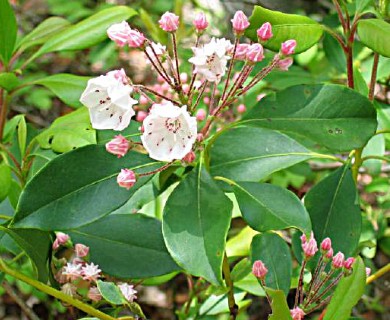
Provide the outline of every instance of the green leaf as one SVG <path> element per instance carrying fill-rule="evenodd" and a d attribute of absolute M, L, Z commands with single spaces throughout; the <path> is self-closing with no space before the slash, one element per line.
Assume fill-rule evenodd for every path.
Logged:
<path fill-rule="evenodd" d="M 116 6 L 111 8 L 105 9 L 74 25 L 62 31 L 54 37 L 48 40 L 30 59 L 30 61 L 46 53 L 51 52 L 67 50 L 80 50 L 91 47 L 107 38 L 107 30 L 110 25 L 126 20 L 135 15 L 136 15 L 136 11 L 126 6 Z"/>
<path fill-rule="evenodd" d="M 352 177 L 350 166 L 343 166 L 325 178 L 312 188 L 307 194 L 304 202 L 312 221 L 313 231 L 317 241 L 320 243 L 323 239 L 327 237 L 331 238 L 333 248 L 335 253 L 341 251 L 347 256 L 353 255 L 358 245 L 362 222 L 356 187 Z"/>
<path fill-rule="evenodd" d="M 327 84 L 329 85 L 312 85 L 296 86 L 268 96 L 261 101 L 261 106 L 255 107 L 244 117 L 243 124 L 283 131 L 287 134 L 302 136 L 312 140 L 327 148 L 338 151 L 348 151 L 364 146 L 374 133 L 377 127 L 376 112 L 371 102 L 365 97 L 353 90 L 341 85 Z"/>
<path fill-rule="evenodd" d="M 21 52 L 33 46 L 39 45 L 44 43 L 64 29 L 70 26 L 70 22 L 63 18 L 59 17 L 50 17 L 43 21 L 34 29 L 28 34 L 22 38 L 18 44 L 17 43 L 16 49 L 20 49 Z"/>
<path fill-rule="evenodd" d="M 283 291 L 279 290 L 274 290 L 266 287 L 266 291 L 271 298 L 272 302 L 271 305 L 272 313 L 269 317 L 268 320 L 290 320 L 292 319 L 288 305 L 287 306 L 286 296 Z"/>
<path fill-rule="evenodd" d="M 82 105 L 79 100 L 82 93 L 85 89 L 88 81 L 91 77 L 77 76 L 69 74 L 55 74 L 35 81 L 32 83 L 44 86 L 53 92 L 57 96 L 66 104 L 72 107 L 81 107 Z"/>
<path fill-rule="evenodd" d="M 349 319 L 352 309 L 357 303 L 361 297 L 364 293 L 365 288 L 366 284 L 366 277 L 365 266 L 361 258 L 359 256 L 353 266 L 353 273 L 349 276 L 342 278 L 337 286 L 330 303 L 326 310 L 324 320 L 344 320 Z"/>
<path fill-rule="evenodd" d="M 326 57 L 332 65 L 336 68 L 339 73 L 345 73 L 347 69 L 345 55 L 342 48 L 337 40 L 333 38 L 330 34 L 326 33 L 323 39 L 323 49 Z"/>
<path fill-rule="evenodd" d="M 385 138 L 383 134 L 379 135 L 376 135 L 372 137 L 364 148 L 363 150 L 362 157 L 369 156 L 369 155 L 384 156 L 385 154 Z M 382 160 L 370 159 L 363 162 L 363 167 L 365 167 L 371 175 L 377 175 L 381 174 L 382 166 Z"/>
<path fill-rule="evenodd" d="M 1 202 L 6 198 L 7 198 L 11 185 L 12 180 L 11 169 L 5 162 L 1 162 L 0 165 L 0 202 Z"/>
<path fill-rule="evenodd" d="M 180 266 L 193 275 L 203 277 L 213 284 L 218 285 L 222 284 L 222 264 L 224 255 L 226 238 L 230 223 L 232 211 L 232 203 L 219 188 L 204 168 L 201 166 L 194 170 L 177 186 L 169 197 L 164 209 L 163 224 L 163 234 L 168 249 L 171 255 Z"/>
<path fill-rule="evenodd" d="M 294 39 L 298 42 L 294 53 L 300 53 L 308 49 L 318 43 L 323 33 L 323 28 L 315 21 L 305 16 L 293 14 L 288 14 L 277 11 L 268 10 L 260 6 L 255 6 L 252 16 L 249 19 L 250 25 L 244 34 L 253 41 L 258 42 L 256 30 L 264 23 L 267 22 L 271 23 L 272 27 L 273 37 L 264 44 L 265 47 L 274 51 L 279 51 L 281 47 L 281 43 L 290 39 Z"/>
<path fill-rule="evenodd" d="M 15 15 L 11 6 L 8 0 L 0 0 L 0 22 L 1 20 L 0 27 L 0 59 L 7 65 L 12 55 L 14 48 L 16 40 L 17 32 L 17 23 Z"/>
<path fill-rule="evenodd" d="M 51 246 L 51 241 L 50 237 L 48 233 L 37 230 L 31 229 L 11 229 L 0 226 L 0 230 L 6 232 L 26 253 L 29 257 L 33 263 L 36 275 L 41 282 L 46 282 L 48 278 L 48 262 L 49 254 Z"/>
<path fill-rule="evenodd" d="M 258 231 L 263 232 L 271 230 L 279 230 L 292 227 L 300 229 L 303 233 L 309 233 L 311 230 L 311 225 L 310 218 L 305 208 L 299 199 L 291 192 L 281 187 L 265 183 L 245 182 L 239 182 L 234 185 L 234 191 L 243 217 L 250 227 Z"/>
<path fill-rule="evenodd" d="M 4 73 L 0 73 L 0 88 L 4 88 L 6 91 L 10 91 L 14 89 L 19 83 L 19 80 L 15 74 L 11 72 L 6 72 Z"/>
<path fill-rule="evenodd" d="M 87 108 L 80 108 L 80 109 L 58 118 L 52 123 L 52 125 L 37 136 L 37 140 L 42 149 L 51 149 L 56 152 L 64 153 L 83 146 L 96 143 L 96 133 L 90 123 L 89 113 Z"/>
<path fill-rule="evenodd" d="M 218 314 L 225 313 L 229 312 L 228 299 L 226 295 L 227 294 L 223 295 L 211 295 L 207 300 L 203 302 L 199 310 L 199 314 L 202 316 L 203 315 L 209 315 L 214 316 Z M 235 302 L 236 302 L 239 308 L 244 306 L 243 305 L 243 300 L 246 294 L 245 292 L 235 292 L 234 295 Z"/>
<path fill-rule="evenodd" d="M 252 263 L 257 260 L 261 260 L 265 265 L 268 270 L 268 272 L 265 278 L 265 282 L 266 286 L 274 289 L 281 290 L 287 295 L 289 291 L 290 287 L 292 271 L 292 260 L 289 248 L 285 241 L 276 233 L 268 232 L 257 235 L 253 238 L 251 249 L 251 259 Z"/>
<path fill-rule="evenodd" d="M 121 305 L 126 304 L 126 302 L 120 290 L 116 285 L 115 283 L 111 282 L 104 281 L 98 280 L 97 282 L 97 286 L 103 298 L 110 303 L 114 305 Z"/>
<path fill-rule="evenodd" d="M 248 226 L 246 226 L 235 236 L 230 238 L 227 243 L 226 246 L 226 253 L 228 257 L 245 256 L 249 255 L 250 250 L 250 246 L 253 238 L 258 232 L 255 231 Z"/>
<path fill-rule="evenodd" d="M 357 31 L 360 38 L 361 42 L 374 51 L 385 57 L 390 57 L 390 24 L 384 20 L 376 19 L 365 19 L 359 21 Z"/>
<path fill-rule="evenodd" d="M 139 214 L 125 214 L 121 215 L 110 215 L 99 220 L 93 223 L 78 229 L 70 230 L 69 233 L 74 243 L 82 243 L 90 247 L 90 257 L 93 262 L 99 265 L 102 270 L 106 273 L 119 278 L 138 278 L 138 279 L 163 275 L 180 269 L 171 258 L 165 246 L 161 229 L 161 222 L 155 219 Z"/>
<path fill-rule="evenodd" d="M 65 230 L 81 226 L 96 220 L 108 214 L 126 202 L 134 193 L 140 187 L 149 180 L 150 176 L 139 178 L 136 184 L 129 190 L 119 187 L 116 181 L 116 177 L 122 168 L 128 168 L 138 173 L 148 172 L 159 167 L 161 163 L 151 160 L 148 156 L 132 151 L 125 156 L 119 159 L 105 150 L 104 146 L 98 145 L 89 145 L 59 156 L 51 161 L 28 182 L 21 196 L 13 222 L 15 227 L 24 228 L 36 228 L 49 231 L 60 230 Z"/>
<path fill-rule="evenodd" d="M 259 181 L 274 172 L 283 169 L 310 158 L 311 154 L 306 148 L 287 136 L 278 132 L 263 128 L 243 127 L 235 127 L 222 132 L 211 146 L 210 154 L 211 164 L 210 162 L 211 174 L 214 176 L 221 176 L 238 181 Z"/>

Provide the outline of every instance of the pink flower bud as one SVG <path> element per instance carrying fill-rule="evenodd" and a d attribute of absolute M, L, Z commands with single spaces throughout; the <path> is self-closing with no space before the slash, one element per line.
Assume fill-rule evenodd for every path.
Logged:
<path fill-rule="evenodd" d="M 331 248 L 331 239 L 327 237 L 327 238 L 324 239 L 321 244 L 321 250 L 325 251 L 329 251 Z"/>
<path fill-rule="evenodd" d="M 204 137 L 205 136 L 201 133 L 198 133 L 197 136 L 197 141 L 199 142 L 203 141 Z"/>
<path fill-rule="evenodd" d="M 260 94 L 256 96 L 256 101 L 260 101 L 267 95 L 265 94 Z"/>
<path fill-rule="evenodd" d="M 369 277 L 371 273 L 371 268 L 367 267 L 366 266 L 365 272 L 366 270 L 366 277 Z"/>
<path fill-rule="evenodd" d="M 118 158 L 123 157 L 128 152 L 130 148 L 130 144 L 128 140 L 124 137 L 121 135 L 116 135 L 115 138 L 108 142 L 105 146 L 107 151 L 112 154 L 117 155 Z"/>
<path fill-rule="evenodd" d="M 348 270 L 350 270 L 351 269 L 354 262 L 355 262 L 355 258 L 351 257 L 349 257 L 349 258 L 345 260 L 344 264 L 344 268 Z"/>
<path fill-rule="evenodd" d="M 198 33 L 200 33 L 204 31 L 208 26 L 208 22 L 204 13 L 203 12 L 199 12 L 201 13 L 198 13 L 193 21 L 193 25 L 194 25 Z"/>
<path fill-rule="evenodd" d="M 301 308 L 297 307 L 291 310 L 290 311 L 291 316 L 293 319 L 294 320 L 303 320 L 305 315 L 305 314 Z"/>
<path fill-rule="evenodd" d="M 263 53 L 263 49 L 262 45 L 258 43 L 251 44 L 248 48 L 246 56 L 249 61 L 256 62 L 262 61 L 264 57 Z"/>
<path fill-rule="evenodd" d="M 246 106 L 243 104 L 241 104 L 237 106 L 237 112 L 240 113 L 244 113 L 246 110 Z"/>
<path fill-rule="evenodd" d="M 187 84 L 183 84 L 182 87 L 183 92 L 187 94 L 189 92 L 190 86 Z"/>
<path fill-rule="evenodd" d="M 107 30 L 107 34 L 109 38 L 115 42 L 118 46 L 122 47 L 126 44 L 127 44 L 129 34 L 131 29 L 127 22 L 126 21 L 122 21 L 121 23 L 114 24 L 110 26 Z"/>
<path fill-rule="evenodd" d="M 180 79 L 182 83 L 183 83 L 187 82 L 188 78 L 188 74 L 184 72 L 180 74 Z"/>
<path fill-rule="evenodd" d="M 179 17 L 177 16 L 173 13 L 169 12 L 165 12 L 161 17 L 159 21 L 160 28 L 167 32 L 173 32 L 177 30 L 179 25 Z"/>
<path fill-rule="evenodd" d="M 195 153 L 192 151 L 191 151 L 187 154 L 186 154 L 182 160 L 187 163 L 191 163 L 195 161 L 196 157 Z"/>
<path fill-rule="evenodd" d="M 326 254 L 325 257 L 325 258 L 330 260 L 331 259 L 333 258 L 333 250 L 331 247 Z"/>
<path fill-rule="evenodd" d="M 137 48 L 142 47 L 145 41 L 146 40 L 144 35 L 140 32 L 138 30 L 132 29 L 131 30 L 128 35 L 128 43 L 129 47 Z"/>
<path fill-rule="evenodd" d="M 293 58 L 289 57 L 284 59 L 283 59 L 279 61 L 278 65 L 278 69 L 282 71 L 288 71 L 289 67 L 293 64 Z"/>
<path fill-rule="evenodd" d="M 87 256 L 89 252 L 89 247 L 79 243 L 75 245 L 75 252 L 77 256 L 77 257 L 82 258 Z"/>
<path fill-rule="evenodd" d="M 344 254 L 340 252 L 338 252 L 333 258 L 332 262 L 332 266 L 335 268 L 339 268 L 343 267 L 344 259 Z"/>
<path fill-rule="evenodd" d="M 302 245 L 306 243 L 307 242 L 307 238 L 305 234 L 302 234 L 300 238 L 301 239 L 301 243 Z"/>
<path fill-rule="evenodd" d="M 304 253 L 306 258 L 310 258 L 314 256 L 317 251 L 318 251 L 316 239 L 312 238 L 302 246 Z"/>
<path fill-rule="evenodd" d="M 241 43 L 236 46 L 236 50 L 234 58 L 238 60 L 245 60 L 247 55 L 248 49 L 250 46 L 250 45 L 245 43 Z"/>
<path fill-rule="evenodd" d="M 114 70 L 110 71 L 105 75 L 111 77 L 112 77 L 120 81 L 125 85 L 129 84 L 127 76 L 123 68 L 119 69 L 121 70 Z"/>
<path fill-rule="evenodd" d="M 268 270 L 264 264 L 261 260 L 258 260 L 254 262 L 252 268 L 252 274 L 253 274 L 258 278 L 263 280 L 268 272 Z"/>
<path fill-rule="evenodd" d="M 272 31 L 272 27 L 270 23 L 269 22 L 265 22 L 257 31 L 257 35 L 259 40 L 262 41 L 266 41 L 272 37 L 273 35 Z"/>
<path fill-rule="evenodd" d="M 52 245 L 53 250 L 57 250 L 60 246 L 66 244 L 70 238 L 67 234 L 61 232 L 57 232 L 56 234 L 56 238 L 54 242 L 53 243 L 53 247 Z"/>
<path fill-rule="evenodd" d="M 294 53 L 297 44 L 296 40 L 292 39 L 290 40 L 288 40 L 282 43 L 281 47 L 281 51 L 283 55 L 290 55 Z"/>
<path fill-rule="evenodd" d="M 143 121 L 148 115 L 149 114 L 145 111 L 142 110 L 138 111 L 138 112 L 136 116 L 136 121 L 140 122 L 144 122 Z"/>
<path fill-rule="evenodd" d="M 133 170 L 127 169 L 121 169 L 121 171 L 117 177 L 117 182 L 119 186 L 127 189 L 128 191 L 136 182 L 136 175 Z"/>
<path fill-rule="evenodd" d="M 96 302 L 101 300 L 102 298 L 102 296 L 100 292 L 97 287 L 91 287 L 88 292 L 87 297 L 93 301 L 95 301 Z"/>
<path fill-rule="evenodd" d="M 203 109 L 198 109 L 196 113 L 196 119 L 199 121 L 203 121 L 206 117 L 207 114 L 205 110 Z"/>
<path fill-rule="evenodd" d="M 242 11 L 237 11 L 234 16 L 232 20 L 231 20 L 233 28 L 236 33 L 240 33 L 249 27 L 250 24 L 247 17 L 246 16 Z"/>
<path fill-rule="evenodd" d="M 147 97 L 143 95 L 142 94 L 139 98 L 139 102 L 141 105 L 145 105 L 148 104 L 149 101 Z"/>

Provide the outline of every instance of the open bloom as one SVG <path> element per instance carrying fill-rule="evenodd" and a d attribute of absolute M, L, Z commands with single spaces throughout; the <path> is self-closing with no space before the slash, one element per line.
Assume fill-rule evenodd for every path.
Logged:
<path fill-rule="evenodd" d="M 67 263 L 62 272 L 62 275 L 64 275 L 68 281 L 73 281 L 81 277 L 82 275 L 81 265 L 79 264 Z"/>
<path fill-rule="evenodd" d="M 189 62 L 195 65 L 195 69 L 194 72 L 201 74 L 209 81 L 214 82 L 218 82 L 225 73 L 227 68 L 227 63 L 230 58 L 227 53 L 231 49 L 232 45 L 230 41 L 223 38 L 219 39 L 212 38 L 210 42 L 201 47 L 197 48 L 197 47 L 192 48 L 194 53 L 194 57 L 190 58 Z"/>
<path fill-rule="evenodd" d="M 171 161 L 176 159 L 180 160 L 190 152 L 197 136 L 197 125 L 195 117 L 191 117 L 187 111 L 187 106 L 177 107 L 170 102 L 166 102 L 161 104 L 154 104 L 151 109 L 149 115 L 144 119 L 143 124 L 144 131 L 141 137 L 143 145 L 148 152 L 151 158 L 162 161 Z"/>
<path fill-rule="evenodd" d="M 89 80 L 86 88 L 82 94 L 80 100 L 89 110 L 92 127 L 96 129 L 111 129 L 120 131 L 124 129 L 129 125 L 131 118 L 135 113 L 132 107 L 138 101 L 131 98 L 132 86 L 124 85 L 122 80 L 110 74 L 111 75 L 101 76 Z"/>
<path fill-rule="evenodd" d="M 133 302 L 137 297 L 136 295 L 137 291 L 135 290 L 133 285 L 130 285 L 126 283 L 121 283 L 123 284 L 119 284 L 118 287 L 123 295 L 129 302 Z"/>
<path fill-rule="evenodd" d="M 84 280 L 93 281 L 97 281 L 98 277 L 99 279 L 100 277 L 101 270 L 100 270 L 98 265 L 93 264 L 95 263 L 89 263 L 91 264 L 87 264 L 83 267 L 82 268 L 81 273 L 83 277 Z"/>

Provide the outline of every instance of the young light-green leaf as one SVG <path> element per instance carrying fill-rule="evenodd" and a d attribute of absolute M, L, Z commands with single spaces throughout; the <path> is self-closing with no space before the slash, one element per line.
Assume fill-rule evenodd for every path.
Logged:
<path fill-rule="evenodd" d="M 8 64 L 14 50 L 16 40 L 17 32 L 17 23 L 15 15 L 11 6 L 9 0 L 0 0 L 0 22 L 1 20 L 0 27 L 0 59 L 5 63 L 3 64 Z"/>
<path fill-rule="evenodd" d="M 295 39 L 297 42 L 297 46 L 294 53 L 299 53 L 308 49 L 317 43 L 318 43 L 323 33 L 323 28 L 315 21 L 305 16 L 293 14 L 288 14 L 277 11 L 269 10 L 260 6 L 255 6 L 252 16 L 249 18 L 250 24 L 245 34 L 253 41 L 258 42 L 256 32 L 258 28 L 260 28 L 263 23 L 267 22 L 271 23 L 272 27 L 273 37 L 264 44 L 265 47 L 274 51 L 279 51 L 281 47 L 281 43 L 290 39 Z"/>
<path fill-rule="evenodd" d="M 110 282 L 98 280 L 97 282 L 97 286 L 103 298 L 104 299 L 110 303 L 114 305 L 121 305 L 126 304 L 126 301 L 116 284 L 112 282 Z"/>
<path fill-rule="evenodd" d="M 266 288 L 266 291 L 271 298 L 272 301 L 271 306 L 272 310 L 272 314 L 269 316 L 268 320 L 292 320 L 292 319 L 288 305 L 287 306 L 286 296 L 283 291 L 279 290 L 275 290 L 270 288 Z"/>
<path fill-rule="evenodd" d="M 204 168 L 201 166 L 195 169 L 177 186 L 169 197 L 164 209 L 163 224 L 163 231 L 165 242 L 170 253 L 177 263 L 188 272 L 196 276 L 203 277 L 213 284 L 218 285 L 222 285 L 222 265 L 224 254 L 227 233 L 230 225 L 232 210 L 232 203 L 219 188 Z"/>
<path fill-rule="evenodd" d="M 360 38 L 361 42 L 374 51 L 385 57 L 390 57 L 390 24 L 384 20 L 376 19 L 364 19 L 359 21 L 357 31 Z"/>

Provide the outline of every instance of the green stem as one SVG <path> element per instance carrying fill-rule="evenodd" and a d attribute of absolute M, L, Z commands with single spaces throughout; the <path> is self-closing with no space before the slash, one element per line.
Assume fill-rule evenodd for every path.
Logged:
<path fill-rule="evenodd" d="M 0 219 L 6 220 L 10 220 L 12 217 L 4 215 L 0 215 Z"/>
<path fill-rule="evenodd" d="M 363 148 L 359 148 L 355 150 L 355 157 L 354 162 L 352 166 L 352 175 L 355 182 L 356 183 L 357 183 L 358 173 L 359 173 L 359 169 L 363 162 L 362 157 Z"/>
<path fill-rule="evenodd" d="M 390 130 L 388 129 L 384 129 L 386 130 L 378 130 L 375 134 L 375 135 L 384 134 L 389 134 L 390 132 Z"/>
<path fill-rule="evenodd" d="M 388 264 L 380 269 L 375 273 L 367 278 L 366 283 L 369 284 L 384 275 L 388 272 L 390 272 L 390 263 L 388 263 Z"/>
<path fill-rule="evenodd" d="M 231 318 L 233 320 L 235 320 L 238 313 L 238 307 L 235 302 L 234 294 L 233 289 L 233 281 L 231 280 L 230 269 L 227 256 L 225 252 L 224 256 L 222 269 L 224 276 L 226 285 L 227 285 L 229 289 L 228 294 L 228 304 L 230 312 Z"/>
<path fill-rule="evenodd" d="M 52 296 L 58 299 L 79 309 L 90 315 L 98 318 L 102 320 L 114 320 L 116 319 L 96 309 L 91 306 L 73 298 L 70 296 L 45 284 L 30 278 L 27 276 L 19 272 L 8 267 L 2 259 L 0 259 L 0 271 L 1 271 L 32 286 L 40 291 Z"/>
<path fill-rule="evenodd" d="M 373 159 L 382 160 L 388 162 L 390 162 L 390 157 L 381 156 L 375 155 L 368 155 L 370 156 L 366 156 L 362 158 L 362 162 L 366 161 L 367 160 Z"/>
<path fill-rule="evenodd" d="M 7 107 L 8 100 L 7 93 L 2 89 L 0 89 L 0 142 L 2 141 L 3 137 L 3 133 L 6 121 L 7 114 L 8 110 L 8 105 Z"/>

